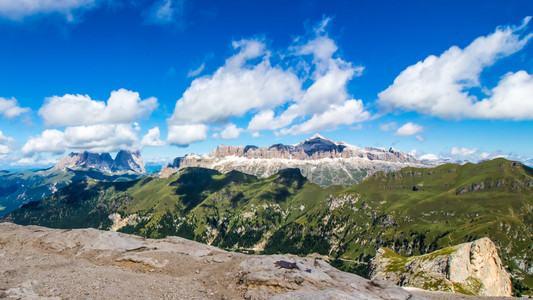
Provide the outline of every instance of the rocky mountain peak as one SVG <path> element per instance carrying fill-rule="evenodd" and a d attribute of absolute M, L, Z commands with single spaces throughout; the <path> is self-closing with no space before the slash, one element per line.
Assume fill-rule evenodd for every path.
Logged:
<path fill-rule="evenodd" d="M 315 134 L 310 138 L 301 143 L 295 145 L 295 148 L 303 150 L 308 156 L 312 156 L 318 152 L 322 152 L 339 153 L 343 151 L 346 146 L 342 145 L 324 137 L 318 134 Z"/>
<path fill-rule="evenodd" d="M 141 156 L 140 151 L 136 151 L 132 152 L 133 151 L 120 150 L 117 154 L 112 167 L 112 171 L 132 171 L 142 173 L 146 172 L 143 161 Z"/>
<path fill-rule="evenodd" d="M 76 169 L 96 169 L 108 172 L 126 172 L 131 171 L 140 173 L 145 172 L 144 164 L 141 155 L 139 151 L 131 152 L 132 151 L 120 150 L 114 160 L 109 153 L 101 153 L 101 154 L 84 151 L 77 153 L 71 153 L 61 159 L 53 169 L 57 170 Z"/>

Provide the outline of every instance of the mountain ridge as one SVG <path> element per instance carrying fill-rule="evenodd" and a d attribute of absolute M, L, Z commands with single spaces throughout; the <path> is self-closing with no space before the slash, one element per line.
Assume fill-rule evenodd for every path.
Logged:
<path fill-rule="evenodd" d="M 201 167 L 215 169 L 224 173 L 235 170 L 263 178 L 269 177 L 283 169 L 290 168 L 298 168 L 306 178 L 323 187 L 334 185 L 350 186 L 358 183 L 368 176 L 378 171 L 395 171 L 407 166 L 429 166 L 412 156 L 392 148 L 388 150 L 380 148 L 361 148 L 342 142 L 336 142 L 316 134 L 302 142 L 292 145 L 275 144 L 270 146 L 260 147 L 251 145 L 245 146 L 235 146 L 219 145 L 206 156 L 191 154 L 174 159 L 170 170 L 163 170 L 164 177 L 173 171 L 189 167 Z"/>

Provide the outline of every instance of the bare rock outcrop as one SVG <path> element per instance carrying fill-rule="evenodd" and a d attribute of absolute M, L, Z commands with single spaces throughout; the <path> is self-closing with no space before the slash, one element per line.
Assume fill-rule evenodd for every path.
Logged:
<path fill-rule="evenodd" d="M 371 262 L 369 269 L 369 276 L 373 279 L 381 279 L 397 285 L 415 287 L 430 290 L 448 291 L 466 294 L 490 296 L 511 296 L 512 291 L 511 286 L 510 275 L 505 269 L 499 256 L 495 244 L 488 238 L 483 238 L 475 241 L 450 247 L 425 255 L 406 258 L 398 255 L 389 249 L 381 248 Z"/>
<path fill-rule="evenodd" d="M 319 260 L 288 255 L 256 256 L 227 252 L 214 247 L 177 237 L 154 240 L 120 233 L 88 229 L 62 230 L 33 226 L 21 226 L 9 223 L 0 223 L 0 297 L 24 299 L 237 299 L 433 299 L 448 299 L 438 295 L 434 297 L 426 295 L 422 297 L 415 291 L 411 291 L 380 280 L 368 280 L 353 274 L 342 272 Z"/>

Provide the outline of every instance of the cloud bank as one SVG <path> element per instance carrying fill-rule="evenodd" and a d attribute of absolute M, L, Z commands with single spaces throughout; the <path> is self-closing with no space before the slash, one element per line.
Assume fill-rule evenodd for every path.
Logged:
<path fill-rule="evenodd" d="M 330 20 L 326 18 L 315 27 L 309 38 L 298 37 L 287 49 L 278 53 L 268 49 L 264 41 L 257 39 L 245 39 L 233 42 L 233 47 L 237 52 L 226 60 L 224 65 L 217 69 L 213 74 L 194 79 L 191 84 L 176 103 L 173 115 L 168 119 L 169 129 L 169 142 L 176 145 L 184 146 L 193 141 L 201 141 L 206 139 L 210 124 L 228 124 L 232 119 L 247 116 L 252 116 L 246 130 L 257 136 L 261 130 L 278 130 L 276 134 L 301 134 L 322 130 L 335 129 L 339 126 L 370 120 L 370 113 L 366 110 L 362 100 L 354 99 L 347 91 L 347 84 L 353 78 L 361 75 L 364 67 L 354 66 L 337 56 L 338 48 L 333 39 L 329 38 L 325 29 Z M 231 125 L 215 135 L 226 139 L 237 138 L 243 130 Z M 193 129 L 198 135 L 185 138 L 178 138 L 185 128 Z"/>

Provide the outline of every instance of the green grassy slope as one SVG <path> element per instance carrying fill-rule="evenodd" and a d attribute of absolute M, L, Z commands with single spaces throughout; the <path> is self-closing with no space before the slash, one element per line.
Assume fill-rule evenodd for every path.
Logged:
<path fill-rule="evenodd" d="M 38 201 L 73 182 L 85 179 L 95 179 L 105 181 L 128 181 L 139 178 L 141 174 L 111 174 L 92 169 L 86 170 L 59 170 L 47 169 L 49 170 L 13 172 L 5 171 L 0 171 L 0 217 L 16 209 L 22 205 L 34 201 Z"/>
<path fill-rule="evenodd" d="M 222 174 L 216 171 L 198 168 L 185 169 L 179 174 L 166 178 L 147 178 L 127 183 L 109 183 L 86 181 L 68 186 L 37 204 L 26 205 L 3 219 L 23 224 L 36 224 L 63 228 L 86 227 L 109 228 L 112 223 L 108 215 L 115 213 L 128 220 L 120 231 L 156 238 L 172 235 L 179 235 L 228 249 L 253 252 L 306 254 L 315 252 L 335 258 L 367 262 L 379 247 L 387 247 L 404 256 L 425 254 L 439 249 L 484 237 L 490 237 L 499 248 L 502 259 L 517 280 L 533 288 L 533 170 L 516 162 L 498 159 L 477 164 L 456 165 L 448 164 L 429 169 L 407 168 L 391 173 L 378 172 L 357 185 L 346 189 L 336 186 L 323 189 L 303 178 L 298 170 L 288 169 L 264 180 L 237 172 Z M 361 271 L 363 267 L 348 267 Z"/>

